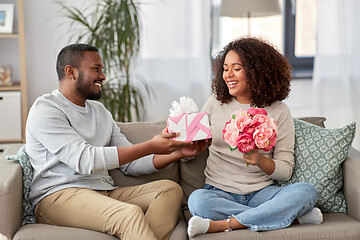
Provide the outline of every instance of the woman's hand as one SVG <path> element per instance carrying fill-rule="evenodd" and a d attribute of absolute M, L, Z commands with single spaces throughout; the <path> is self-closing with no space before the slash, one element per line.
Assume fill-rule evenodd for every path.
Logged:
<path fill-rule="evenodd" d="M 254 150 L 250 153 L 246 154 L 245 152 L 243 155 L 243 157 L 246 162 L 251 165 L 255 165 L 257 166 L 264 172 L 268 175 L 271 175 L 275 170 L 275 162 L 271 159 L 265 156 L 260 154 L 257 149 L 255 150 Z"/>
<path fill-rule="evenodd" d="M 206 140 L 202 140 L 191 142 L 191 145 L 188 145 L 183 147 L 179 149 L 179 151 L 183 159 L 184 158 L 196 156 L 200 154 L 206 150 L 211 144 L 211 139 L 204 139 Z"/>
<path fill-rule="evenodd" d="M 261 153 L 260 155 L 257 149 L 256 149 L 254 150 L 253 150 L 249 153 L 243 153 L 243 157 L 246 162 L 250 165 L 259 165 L 259 164 L 261 160 Z"/>

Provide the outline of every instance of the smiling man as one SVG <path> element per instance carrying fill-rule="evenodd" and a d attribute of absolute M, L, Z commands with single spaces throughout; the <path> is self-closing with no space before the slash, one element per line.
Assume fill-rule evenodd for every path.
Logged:
<path fill-rule="evenodd" d="M 102 83 L 107 79 L 103 73 L 103 63 L 97 48 L 86 44 L 72 44 L 62 49 L 58 55 L 56 68 L 59 80 L 59 88 L 38 98 L 29 111 L 26 130 L 26 150 L 34 170 L 34 177 L 31 184 L 29 198 L 34 208 L 37 222 L 62 226 L 85 228 L 115 235 L 123 240 L 130 239 L 168 239 L 178 219 L 178 213 L 182 198 L 182 191 L 179 185 L 169 180 L 161 180 L 138 186 L 123 188 L 114 186 L 114 183 L 107 170 L 118 168 L 126 174 L 135 176 L 152 173 L 179 159 L 196 155 L 203 151 L 207 146 L 203 144 L 179 142 L 171 140 L 176 134 L 163 132 L 150 140 L 139 144 L 132 145 L 122 133 L 108 110 L 99 101 L 93 101 L 101 97 Z"/>

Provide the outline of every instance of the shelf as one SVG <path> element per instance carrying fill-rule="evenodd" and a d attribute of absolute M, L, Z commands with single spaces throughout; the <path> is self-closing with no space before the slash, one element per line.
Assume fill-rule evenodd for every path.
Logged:
<path fill-rule="evenodd" d="M 1 46 L 6 48 L 9 40 L 16 41 L 18 45 L 17 49 L 14 49 L 14 52 L 19 52 L 19 56 L 13 59 L 19 60 L 13 63 L 19 65 L 19 71 L 20 75 L 19 79 L 10 86 L 0 85 L 0 94 L 6 96 L 10 94 L 16 94 L 16 98 L 20 105 L 16 112 L 20 116 L 15 118 L 21 122 L 7 122 L 5 127 L 12 129 L 16 129 L 16 131 L 20 128 L 21 133 L 19 138 L 18 133 L 11 135 L 12 134 L 7 135 L 3 132 L 0 132 L 0 143 L 25 142 L 25 129 L 27 116 L 28 112 L 27 91 L 26 66 L 25 32 L 24 13 L 24 0 L 13 0 L 13 2 L 16 2 L 15 8 L 17 12 L 14 16 L 18 18 L 13 22 L 17 23 L 17 30 L 12 33 L 0 33 L 0 41 Z M 4 105 L 4 101 L 2 101 L 1 110 L 1 115 L 4 116 L 11 110 L 15 109 L 12 107 L 8 107 Z M 2 62 L 5 62 L 7 56 L 0 53 L 0 58 L 2 58 Z M 5 41 L 1 40 L 2 39 L 8 39 Z"/>
<path fill-rule="evenodd" d="M 13 85 L 9 86 L 4 85 L 0 85 L 0 91 L 20 91 L 21 89 L 20 83 L 14 83 Z"/>
<path fill-rule="evenodd" d="M 19 34 L 17 33 L 9 33 L 7 34 L 0 34 L 0 38 L 18 38 L 19 36 Z"/>
<path fill-rule="evenodd" d="M 7 144 L 16 143 L 23 143 L 24 142 L 23 139 L 10 139 L 6 140 L 0 140 L 0 144 L 6 144 L 9 143 Z"/>

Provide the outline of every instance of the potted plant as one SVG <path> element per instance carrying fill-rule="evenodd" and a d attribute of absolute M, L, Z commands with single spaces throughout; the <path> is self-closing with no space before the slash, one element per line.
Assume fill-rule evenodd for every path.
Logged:
<path fill-rule="evenodd" d="M 75 39 L 76 42 L 85 42 L 98 48 L 103 58 L 104 68 L 108 80 L 104 82 L 101 101 L 113 115 L 115 121 L 129 122 L 134 120 L 134 113 L 138 121 L 141 120 L 145 102 L 143 98 L 148 97 L 153 93 L 149 85 L 144 81 L 137 81 L 140 85 L 136 85 L 130 79 L 134 79 L 131 74 L 132 66 L 138 53 L 140 44 L 140 33 L 139 16 L 137 7 L 133 0 L 98 0 L 95 5 L 91 4 L 83 9 L 72 6 L 66 6 L 63 2 L 57 1 L 62 7 L 61 11 L 65 17 L 71 20 L 70 29 L 72 30 L 71 39 Z"/>

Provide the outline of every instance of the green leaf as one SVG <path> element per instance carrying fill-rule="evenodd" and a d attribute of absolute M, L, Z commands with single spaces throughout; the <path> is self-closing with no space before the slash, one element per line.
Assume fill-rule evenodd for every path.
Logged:
<path fill-rule="evenodd" d="M 150 99 L 150 95 L 155 95 L 150 86 L 144 81 L 136 81 L 141 84 L 141 89 L 134 84 L 135 79 L 130 76 L 132 69 L 132 64 L 136 58 L 140 47 L 140 24 L 139 13 L 136 5 L 133 0 L 98 0 L 95 6 L 91 3 L 81 9 L 73 6 L 69 6 L 59 0 L 57 3 L 62 6 L 60 13 L 71 22 L 69 32 L 72 33 L 69 40 L 76 39 L 76 42 L 84 42 L 93 45 L 99 49 L 104 65 L 104 70 L 108 80 L 103 83 L 102 97 L 100 100 L 111 113 L 116 121 L 127 121 L 140 120 L 144 115 L 145 103 L 144 99 Z"/>
<path fill-rule="evenodd" d="M 237 147 L 233 148 L 229 145 L 228 146 L 231 151 L 233 151 L 237 149 Z"/>

